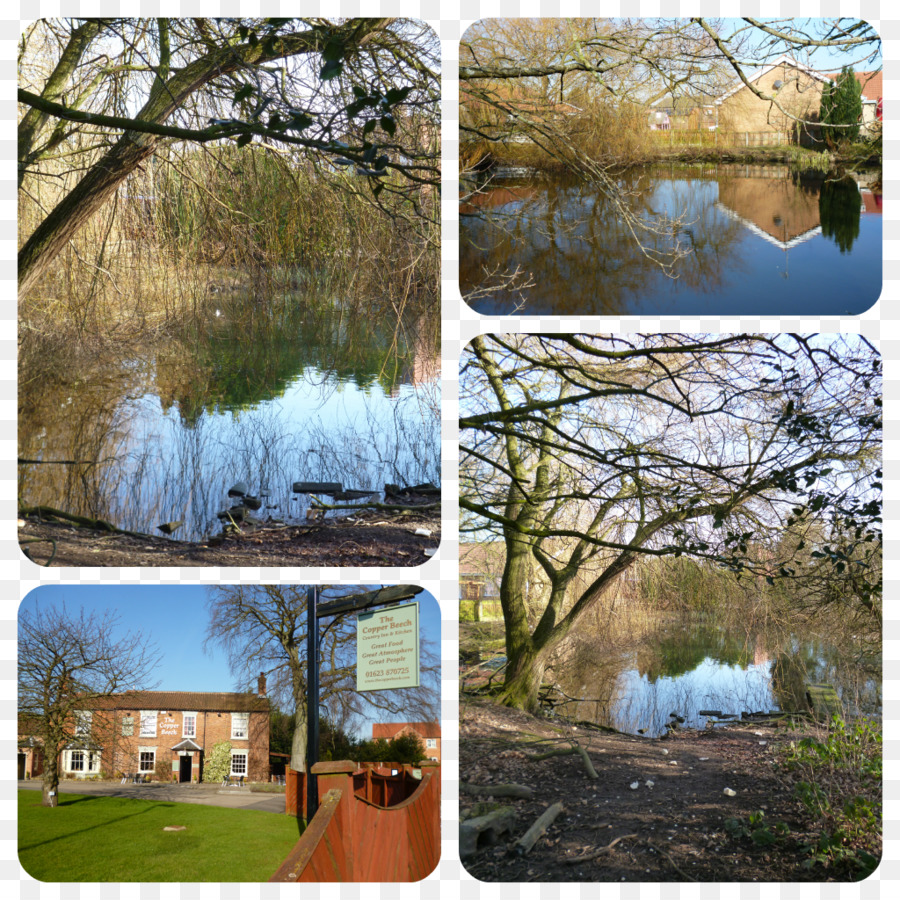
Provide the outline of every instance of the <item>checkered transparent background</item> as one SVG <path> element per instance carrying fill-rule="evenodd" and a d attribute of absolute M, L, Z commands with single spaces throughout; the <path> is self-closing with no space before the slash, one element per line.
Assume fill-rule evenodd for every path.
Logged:
<path fill-rule="evenodd" d="M 900 172 L 900 96 L 900 19 L 882 20 L 879 0 L 800 2 L 728 2 L 675 0 L 604 2 L 553 0 L 278 0 L 204 2 L 27 0 L 19 4 L 20 20 L 0 20 L 0 82 L 3 86 L 0 144 L 0 394 L 0 585 L 9 584 L 9 598 L 0 610 L 0 879 L 3 895 L 35 900 L 83 898 L 161 900 L 179 897 L 218 900 L 289 897 L 302 890 L 304 900 L 368 900 L 418 897 L 427 900 L 561 900 L 560 884 L 482 884 L 473 880 L 459 864 L 457 849 L 458 756 L 457 419 L 458 360 L 461 349 L 475 334 L 496 331 L 827 331 L 860 332 L 880 346 L 885 358 L 887 531 L 885 659 L 885 859 L 875 877 L 860 885 L 568 885 L 567 897 L 619 897 L 626 900 L 799 898 L 872 898 L 891 895 L 889 883 L 900 882 L 900 703 L 900 615 L 892 605 L 893 588 L 900 584 L 900 554 L 897 500 L 900 467 L 900 310 L 892 307 L 900 298 L 900 214 L 894 204 Z M 444 64 L 443 139 L 444 172 L 443 215 L 443 538 L 438 555 L 419 570 L 387 569 L 343 570 L 333 569 L 41 569 L 21 557 L 16 536 L 16 193 L 14 173 L 16 48 L 21 22 L 39 17 L 76 16 L 184 16 L 195 15 L 402 15 L 427 20 L 441 37 Z M 460 301 L 457 282 L 457 66 L 459 37 L 474 19 L 493 16 L 679 16 L 699 13 L 708 16 L 861 16 L 878 28 L 884 40 L 886 108 L 884 291 L 879 304 L 859 318 L 718 318 L 479 317 Z M 15 680 L 15 612 L 18 601 L 37 585 L 50 583 L 111 584 L 229 583 L 240 582 L 419 583 L 437 597 L 442 608 L 444 794 L 442 860 L 432 877 L 417 885 L 326 885 L 307 887 L 233 884 L 47 885 L 33 881 L 18 865 L 15 778 L 16 701 Z"/>

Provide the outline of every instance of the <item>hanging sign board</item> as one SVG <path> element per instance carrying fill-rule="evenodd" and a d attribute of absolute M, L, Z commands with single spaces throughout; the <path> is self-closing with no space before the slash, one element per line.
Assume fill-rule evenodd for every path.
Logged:
<path fill-rule="evenodd" d="M 419 639 L 418 602 L 359 614 L 357 618 L 357 691 L 384 690 L 419 686 Z"/>

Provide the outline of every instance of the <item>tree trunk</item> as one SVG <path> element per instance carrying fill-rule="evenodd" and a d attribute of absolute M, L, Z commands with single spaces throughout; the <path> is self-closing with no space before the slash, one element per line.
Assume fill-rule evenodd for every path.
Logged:
<path fill-rule="evenodd" d="M 547 651 L 543 650 L 536 652 L 532 649 L 517 652 L 507 647 L 508 660 L 504 685 L 497 702 L 503 705 L 533 713 L 538 709 L 538 696 L 546 665 Z"/>
<path fill-rule="evenodd" d="M 19 293 L 23 296 L 50 267 L 53 261 L 81 228 L 113 195 L 121 182 L 155 151 L 159 138 L 147 135 L 141 136 L 141 140 L 130 140 L 134 135 L 126 135 L 106 156 L 100 165 L 94 167 L 64 199 L 60 202 L 35 231 L 19 253 Z"/>
<path fill-rule="evenodd" d="M 56 807 L 58 803 L 59 781 L 59 754 L 51 753 L 45 753 L 45 768 L 42 781 L 42 806 L 51 807 Z"/>

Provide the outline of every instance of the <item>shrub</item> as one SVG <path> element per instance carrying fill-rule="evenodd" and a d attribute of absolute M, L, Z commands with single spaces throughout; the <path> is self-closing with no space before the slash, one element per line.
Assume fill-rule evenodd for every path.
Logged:
<path fill-rule="evenodd" d="M 834 83 L 824 86 L 820 107 L 820 118 L 825 136 L 830 144 L 856 141 L 859 134 L 859 124 L 862 114 L 861 86 L 854 73 L 852 68 L 844 67 Z"/>
<path fill-rule="evenodd" d="M 203 781 L 207 783 L 215 783 L 223 780 L 231 771 L 231 750 L 232 746 L 230 741 L 225 740 L 215 743 L 207 758 L 203 774 Z"/>

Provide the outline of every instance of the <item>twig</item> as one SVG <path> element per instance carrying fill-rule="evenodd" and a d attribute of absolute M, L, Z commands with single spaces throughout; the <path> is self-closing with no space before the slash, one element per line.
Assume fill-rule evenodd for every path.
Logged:
<path fill-rule="evenodd" d="M 612 849 L 621 841 L 627 839 L 633 839 L 638 837 L 637 834 L 623 835 L 615 839 L 603 848 L 588 854 L 575 858 L 564 859 L 563 862 L 568 865 L 573 865 L 588 861 L 594 860 Z"/>

